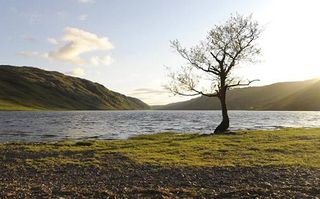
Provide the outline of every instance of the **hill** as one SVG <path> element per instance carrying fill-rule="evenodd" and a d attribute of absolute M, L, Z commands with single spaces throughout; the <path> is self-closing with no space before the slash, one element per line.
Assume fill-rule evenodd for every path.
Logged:
<path fill-rule="evenodd" d="M 113 110 L 144 109 L 149 109 L 148 105 L 138 99 L 126 96 L 110 90 L 99 84 L 84 79 L 68 76 L 58 72 L 47 71 L 31 67 L 20 67 L 5 65 L 0 65 L 0 110 Z"/>
<path fill-rule="evenodd" d="M 312 111 L 310 110 L 319 111 L 320 109 L 320 80 L 318 79 L 293 82 L 287 82 L 277 83 L 265 86 L 257 87 L 238 88 L 228 91 L 227 96 L 227 105 L 230 110 L 301 110 Z M 186 101 L 160 106 L 156 106 L 155 109 L 168 110 L 216 110 L 220 109 L 220 104 L 217 98 L 210 98 L 202 96 Z"/>

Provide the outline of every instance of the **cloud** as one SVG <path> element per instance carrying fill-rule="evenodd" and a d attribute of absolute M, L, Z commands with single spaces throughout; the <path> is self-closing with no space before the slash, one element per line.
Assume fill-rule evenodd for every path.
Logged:
<path fill-rule="evenodd" d="M 81 77 L 85 75 L 85 73 L 84 69 L 83 69 L 79 67 L 75 67 L 77 68 L 73 68 L 72 71 L 67 72 L 66 74 L 71 75 L 77 77 Z"/>
<path fill-rule="evenodd" d="M 112 57 L 108 56 L 101 57 L 95 56 L 90 59 L 91 64 L 96 65 L 108 65 L 112 63 L 113 63 L 113 61 Z"/>
<path fill-rule="evenodd" d="M 93 51 L 100 50 L 110 50 L 114 48 L 112 44 L 107 37 L 100 37 L 93 33 L 89 32 L 76 28 L 71 27 L 67 27 L 64 31 L 63 40 L 67 42 L 64 46 L 54 51 L 49 52 L 48 55 L 49 59 L 58 60 L 75 64 L 83 64 L 87 63 L 80 57 L 81 54 Z"/>
<path fill-rule="evenodd" d="M 93 3 L 95 1 L 93 0 L 76 0 L 80 3 L 85 3 L 83 4 L 88 3 Z"/>
<path fill-rule="evenodd" d="M 48 43 L 55 45 L 57 45 L 59 43 L 57 39 L 53 38 L 51 38 L 51 37 L 47 39 Z"/>
<path fill-rule="evenodd" d="M 140 88 L 133 90 L 133 92 L 129 94 L 132 95 L 145 95 L 150 94 L 155 95 L 168 94 L 169 92 L 165 90 L 150 89 L 148 88 Z"/>
<path fill-rule="evenodd" d="M 50 44 L 57 45 L 63 42 L 64 44 L 56 49 L 49 52 L 25 51 L 17 52 L 17 56 L 32 57 L 46 59 L 52 61 L 59 61 L 67 63 L 71 63 L 78 66 L 86 64 L 89 65 L 109 65 L 114 61 L 110 55 L 100 56 L 92 55 L 92 51 L 106 51 L 110 50 L 114 48 L 112 44 L 107 37 L 102 37 L 90 32 L 86 31 L 76 28 L 70 27 L 64 28 L 64 33 L 62 39 L 58 39 L 50 37 L 47 40 Z M 86 60 L 81 56 L 85 53 L 91 53 L 90 57 Z M 78 73 L 69 73 L 72 74 L 77 74 L 78 77 L 80 73 L 78 69 Z"/>
<path fill-rule="evenodd" d="M 87 19 L 88 15 L 87 14 L 83 14 L 78 16 L 78 20 L 83 21 L 85 21 Z"/>
<path fill-rule="evenodd" d="M 184 101 L 192 98 L 187 98 L 184 96 L 172 96 L 172 94 L 168 91 L 164 89 L 159 89 L 143 88 L 139 88 L 134 90 L 130 93 L 127 94 L 130 96 L 132 96 L 138 98 L 142 100 L 150 105 L 161 105 L 175 102 L 180 101 Z"/>
<path fill-rule="evenodd" d="M 31 57 L 46 58 L 44 59 L 48 58 L 47 54 L 36 52 L 38 51 L 20 51 L 22 52 L 18 52 L 17 55 L 27 57 Z"/>
<path fill-rule="evenodd" d="M 40 53 L 35 51 L 30 52 L 32 51 L 20 51 L 22 52 L 18 52 L 17 55 L 22 56 L 29 57 L 36 56 L 40 55 Z"/>

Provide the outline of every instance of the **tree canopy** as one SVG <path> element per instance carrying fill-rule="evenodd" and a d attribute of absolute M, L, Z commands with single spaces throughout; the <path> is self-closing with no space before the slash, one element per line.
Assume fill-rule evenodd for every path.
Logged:
<path fill-rule="evenodd" d="M 221 102 L 223 121 L 219 126 L 224 125 L 223 128 L 217 129 L 224 132 L 229 126 L 229 120 L 227 112 L 226 99 L 226 91 L 234 87 L 241 86 L 246 86 L 257 80 L 249 80 L 245 82 L 238 78 L 232 74 L 233 70 L 243 62 L 254 62 L 257 55 L 259 55 L 261 50 L 257 45 L 256 41 L 259 37 L 262 31 L 257 21 L 252 20 L 252 15 L 245 17 L 238 14 L 232 17 L 223 24 L 214 26 L 208 33 L 207 37 L 197 45 L 188 49 L 182 46 L 178 40 L 171 41 L 172 46 L 187 62 L 179 71 L 170 74 L 170 83 L 165 87 L 175 94 L 187 96 L 192 96 L 201 95 L 209 97 L 218 97 Z"/>

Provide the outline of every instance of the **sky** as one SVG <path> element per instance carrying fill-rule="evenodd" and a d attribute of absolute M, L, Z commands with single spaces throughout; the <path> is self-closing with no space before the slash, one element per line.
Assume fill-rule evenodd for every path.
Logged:
<path fill-rule="evenodd" d="M 206 37 L 207 32 L 216 25 L 221 24 L 233 14 L 238 13 L 242 15 L 253 15 L 253 19 L 258 21 L 264 30 L 258 42 L 262 50 L 262 55 L 259 62 L 252 64 L 243 64 L 235 71 L 236 75 L 244 79 L 261 79 L 255 85 L 264 85 L 276 82 L 302 80 L 320 77 L 319 47 L 320 43 L 320 1 L 314 0 L 134 0 L 30 0 L 26 1 L 16 0 L 0 0 L 0 64 L 37 67 L 87 79 L 101 84 L 112 90 L 138 98 L 151 105 L 165 104 L 188 99 L 170 94 L 163 87 L 168 81 L 168 67 L 175 70 L 186 62 L 170 47 L 170 40 L 178 39 L 185 47 L 190 47 Z"/>

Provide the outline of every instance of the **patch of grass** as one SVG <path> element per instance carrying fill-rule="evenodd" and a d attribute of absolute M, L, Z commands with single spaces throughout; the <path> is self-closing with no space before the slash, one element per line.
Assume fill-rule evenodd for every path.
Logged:
<path fill-rule="evenodd" d="M 258 166 L 291 166 L 314 167 L 320 168 L 320 129 L 282 129 L 273 131 L 243 131 L 230 135 L 210 135 L 167 133 L 163 133 L 151 135 L 144 135 L 130 138 L 126 140 L 102 141 L 82 141 L 78 142 L 66 141 L 56 143 L 38 144 L 22 144 L 25 150 L 36 153 L 57 152 L 60 154 L 65 154 L 69 152 L 76 152 L 81 155 L 78 157 L 76 156 L 68 157 L 64 156 L 51 158 L 42 158 L 37 161 L 49 164 L 65 164 L 63 163 L 84 164 L 94 162 L 95 166 L 99 164 L 100 158 L 105 153 L 119 153 L 140 164 L 151 164 L 171 166 Z M 77 161 L 81 158 L 80 156 L 88 151 L 93 151 L 95 155 L 84 161 Z"/>
<path fill-rule="evenodd" d="M 0 110 L 8 111 L 11 110 L 25 110 L 23 111 L 30 110 L 38 110 L 35 108 L 26 106 L 17 104 L 18 103 L 9 102 L 3 101 L 5 100 L 0 100 Z"/>
<path fill-rule="evenodd" d="M 98 166 L 100 163 L 97 159 L 93 158 L 82 159 L 76 158 L 70 158 L 61 156 L 59 157 L 47 157 L 38 159 L 34 164 L 37 165 L 44 165 L 48 166 L 48 165 L 52 166 L 56 166 L 69 164 L 81 166 Z"/>
<path fill-rule="evenodd" d="M 42 157 L 30 158 L 25 158 L 24 163 L 28 166 L 33 168 L 44 167 L 52 167 L 66 165 L 87 166 L 94 166 L 99 167 L 100 164 L 99 155 L 89 156 L 91 157 L 86 157 L 81 153 L 71 155 L 60 153 L 62 154 L 57 155 L 53 155 L 49 153 L 48 152 L 47 156 Z"/>
<path fill-rule="evenodd" d="M 77 142 L 73 145 L 78 146 L 92 146 L 94 143 L 91 141 L 80 141 L 78 142 Z"/>

